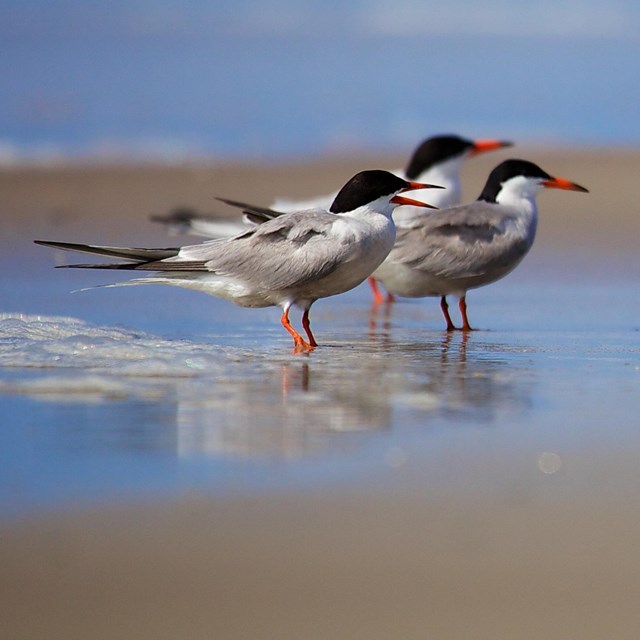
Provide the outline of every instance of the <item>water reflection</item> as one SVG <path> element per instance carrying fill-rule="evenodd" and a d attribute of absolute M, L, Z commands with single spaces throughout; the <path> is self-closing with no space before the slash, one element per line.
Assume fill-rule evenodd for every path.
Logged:
<path fill-rule="evenodd" d="M 430 428 L 469 425 L 489 425 L 502 417 L 526 411 L 530 405 L 530 380 L 525 380 L 515 362 L 502 358 L 476 356 L 487 353 L 482 342 L 473 345 L 471 358 L 468 353 L 473 338 L 468 335 L 442 333 L 433 341 L 387 341 L 384 347 L 362 344 L 352 352 L 332 354 L 327 358 L 281 363 L 277 368 L 256 376 L 238 378 L 206 388 L 206 381 L 181 383 L 177 390 L 176 423 L 179 455 L 196 453 L 250 456 L 270 456 L 295 457 L 351 448 L 382 431 L 400 428 Z"/>
<path fill-rule="evenodd" d="M 172 453 L 180 457 L 197 456 L 295 458 L 350 451 L 362 446 L 377 434 L 400 429 L 427 429 L 494 425 L 528 410 L 532 391 L 531 370 L 509 351 L 509 346 L 487 341 L 486 335 L 420 331 L 403 328 L 371 330 L 364 339 L 359 331 L 350 339 L 343 334 L 307 357 L 291 357 L 277 346 L 271 351 L 258 348 L 245 350 L 197 342 L 162 340 L 157 337 L 62 321 L 19 319 L 12 318 L 4 327 L 15 331 L 10 355 L 31 368 L 31 373 L 0 380 L 0 390 L 15 397 L 29 396 L 46 405 L 46 429 L 58 429 L 58 446 Z M 60 340 L 60 324 L 71 334 Z M 45 360 L 48 371 L 35 373 Z M 33 405 L 24 411 L 34 415 Z"/>
<path fill-rule="evenodd" d="M 184 455 L 193 453 L 274 456 L 289 458 L 316 454 L 331 448 L 348 449 L 354 441 L 348 434 L 364 434 L 389 429 L 392 425 L 392 408 L 387 394 L 373 392 L 368 381 L 369 373 L 346 372 L 339 366 L 333 373 L 323 366 L 317 367 L 308 362 L 286 362 L 256 377 L 238 378 L 219 384 L 205 392 L 206 381 L 179 385 L 176 418 L 178 453 Z"/>

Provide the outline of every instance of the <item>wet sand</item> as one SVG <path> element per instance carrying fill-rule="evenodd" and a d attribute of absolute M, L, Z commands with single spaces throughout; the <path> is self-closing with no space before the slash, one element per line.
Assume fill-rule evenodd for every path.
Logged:
<path fill-rule="evenodd" d="M 195 494 L 156 500 L 125 497 L 91 507 L 71 505 L 0 521 L 0 619 L 7 638 L 26 638 L 401 638 L 636 639 L 640 626 L 640 557 L 636 550 L 640 527 L 638 454 L 640 446 L 634 425 L 638 404 L 637 328 L 630 325 L 621 339 L 594 334 L 581 346 L 578 334 L 488 336 L 491 348 L 503 353 L 524 343 L 540 349 L 531 366 L 501 366 L 494 380 L 512 375 L 527 392 L 528 413 L 506 414 L 493 429 L 456 429 L 453 423 L 412 451 L 411 438 L 400 432 L 392 441 L 385 459 L 365 473 L 304 488 L 229 491 L 224 495 Z M 1 170 L 3 254 L 15 255 L 17 246 L 41 266 L 51 260 L 42 249 L 23 244 L 34 237 L 105 243 L 168 244 L 164 230 L 148 223 L 147 217 L 182 205 L 215 212 L 215 194 L 268 204 L 274 194 L 309 195 L 329 191 L 360 168 L 401 166 L 404 159 L 379 157 L 320 161 L 308 164 L 268 166 L 97 167 Z M 593 273 L 638 274 L 635 179 L 640 169 L 640 153 L 634 151 L 515 149 L 508 154 L 534 160 L 548 171 L 585 185 L 591 194 L 541 194 L 540 227 L 528 277 L 544 274 L 549 256 L 563 264 L 565 250 L 576 280 L 584 263 Z M 472 336 L 467 356 L 456 365 L 454 382 L 480 380 L 486 372 L 472 370 L 489 348 Z M 506 153 L 469 163 L 462 176 L 468 200 L 479 191 L 485 175 Z M 327 372 L 331 355 L 327 350 L 311 368 L 311 376 Z M 400 346 L 398 359 L 412 357 L 410 349 Z M 439 420 L 455 415 L 453 400 Z M 517 353 L 526 365 L 526 349 Z"/>
<path fill-rule="evenodd" d="M 406 491 L 397 485 L 395 491 L 340 491 L 317 494 L 244 497 L 225 501 L 188 499 L 165 506 L 140 505 L 74 514 L 64 513 L 2 529 L 2 620 L 9 638 L 177 638 L 423 638 L 586 638 L 636 638 L 640 623 L 638 609 L 640 562 L 635 552 L 640 515 L 625 499 L 604 495 L 589 499 L 580 494 L 554 500 L 551 490 L 509 490 Z"/>

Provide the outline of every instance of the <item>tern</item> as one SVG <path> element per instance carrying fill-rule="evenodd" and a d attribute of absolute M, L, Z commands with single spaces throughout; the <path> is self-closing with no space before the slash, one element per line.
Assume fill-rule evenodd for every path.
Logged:
<path fill-rule="evenodd" d="M 446 297 L 450 294 L 458 297 L 464 332 L 472 330 L 467 316 L 466 291 L 495 282 L 508 274 L 520 263 L 534 242 L 538 218 L 536 194 L 545 187 L 583 192 L 589 192 L 585 188 L 566 179 L 552 176 L 530 161 L 511 159 L 501 163 L 491 172 L 478 199 L 470 204 L 432 212 L 416 218 L 407 226 L 398 227 L 395 245 L 383 263 L 372 275 L 392 294 L 404 297 L 439 296 L 448 331 L 456 330 L 450 316 Z"/>
<path fill-rule="evenodd" d="M 122 248 L 49 241 L 34 241 L 39 244 L 59 249 L 119 258 L 126 262 L 107 264 L 75 264 L 68 267 L 151 271 L 152 275 L 108 286 L 144 284 L 165 284 L 193 289 L 226 299 L 245 307 L 281 306 L 282 310 L 281 323 L 293 338 L 295 353 L 308 352 L 317 346 L 309 321 L 309 309 L 316 300 L 346 292 L 364 281 L 382 262 L 394 244 L 396 234 L 391 212 L 398 205 L 427 207 L 431 205 L 407 198 L 403 193 L 437 186 L 404 180 L 382 169 L 359 172 L 346 183 L 336 196 L 328 211 L 316 210 L 292 212 L 266 221 L 236 236 L 178 248 L 162 249 Z M 288 315 L 293 304 L 302 309 L 302 325 L 307 337 L 307 341 L 291 326 Z"/>
<path fill-rule="evenodd" d="M 426 139 L 416 148 L 405 169 L 399 169 L 393 173 L 404 180 L 440 185 L 444 189 L 429 194 L 428 202 L 438 208 L 450 207 L 459 204 L 461 199 L 460 173 L 463 163 L 466 159 L 488 152 L 511 146 L 511 142 L 494 139 L 470 140 L 457 135 L 438 135 Z M 212 238 L 220 238 L 241 233 L 251 221 L 245 216 L 244 220 L 230 220 L 198 213 L 188 208 L 180 208 L 165 216 L 153 216 L 152 220 L 166 224 L 171 230 Z M 302 201 L 298 201 L 282 198 L 276 199 L 269 208 L 273 216 L 283 213 L 311 209 L 319 209 L 328 210 L 336 194 L 334 193 Z M 393 215 L 396 225 L 424 213 L 424 208 L 405 206 L 395 210 Z M 221 200 L 233 206 L 247 206 L 233 201 Z"/>

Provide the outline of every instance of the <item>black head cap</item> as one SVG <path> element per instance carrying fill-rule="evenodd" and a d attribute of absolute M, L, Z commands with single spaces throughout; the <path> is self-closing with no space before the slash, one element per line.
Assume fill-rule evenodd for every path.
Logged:
<path fill-rule="evenodd" d="M 508 180 L 515 177 L 538 178 L 542 180 L 548 180 L 553 178 L 551 176 L 534 163 L 528 161 L 515 159 L 510 159 L 499 164 L 490 174 L 485 185 L 483 190 L 478 199 L 479 200 L 495 203 L 503 184 Z"/>
<path fill-rule="evenodd" d="M 456 135 L 441 135 L 429 138 L 422 142 L 413 153 L 405 172 L 406 175 L 409 180 L 415 180 L 424 172 L 436 164 L 443 162 L 457 156 L 461 155 L 474 146 L 474 142 Z"/>
<path fill-rule="evenodd" d="M 387 171 L 381 170 L 366 170 L 357 174 L 347 182 L 337 194 L 330 208 L 331 213 L 341 213 L 352 211 L 373 201 L 383 196 L 389 196 L 410 186 L 406 181 Z"/>

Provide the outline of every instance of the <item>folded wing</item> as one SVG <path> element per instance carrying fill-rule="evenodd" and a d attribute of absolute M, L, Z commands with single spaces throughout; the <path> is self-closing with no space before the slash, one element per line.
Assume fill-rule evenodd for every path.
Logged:
<path fill-rule="evenodd" d="M 505 208 L 487 204 L 483 206 L 477 202 L 470 206 L 434 212 L 422 217 L 409 227 L 398 229 L 396 244 L 389 257 L 390 261 L 404 264 L 414 269 L 427 272 L 438 277 L 461 278 L 481 276 L 506 267 L 521 259 L 531 246 L 532 239 L 527 239 L 525 235 L 517 233 L 517 220 Z"/>

